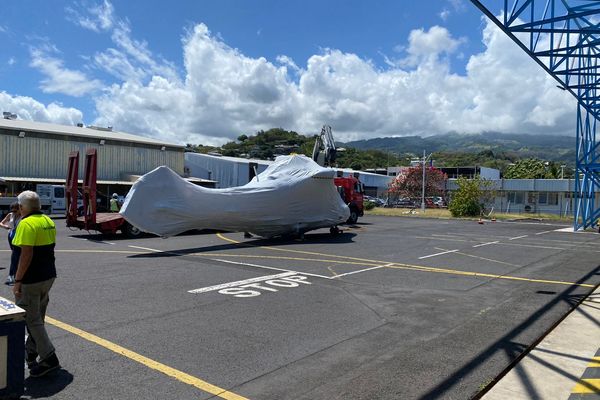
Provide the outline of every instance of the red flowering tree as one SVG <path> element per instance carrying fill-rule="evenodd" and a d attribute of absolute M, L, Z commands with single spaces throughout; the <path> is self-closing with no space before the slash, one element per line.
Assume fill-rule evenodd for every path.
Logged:
<path fill-rule="evenodd" d="M 389 185 L 388 192 L 391 198 L 396 197 L 416 199 L 421 198 L 422 192 L 423 172 L 422 165 L 408 168 L 397 176 Z M 436 196 L 442 196 L 444 192 L 445 184 L 447 177 L 442 171 L 434 167 L 425 166 L 425 197 Z"/>

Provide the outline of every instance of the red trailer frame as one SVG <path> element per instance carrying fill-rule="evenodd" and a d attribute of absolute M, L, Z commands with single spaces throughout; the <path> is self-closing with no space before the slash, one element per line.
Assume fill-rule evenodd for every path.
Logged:
<path fill-rule="evenodd" d="M 77 180 L 78 176 L 79 152 L 75 151 L 70 153 L 69 158 L 66 194 L 67 192 L 67 216 L 66 221 L 68 227 L 74 227 L 87 230 L 94 230 L 106 234 L 115 234 L 120 231 L 129 237 L 134 237 L 139 236 L 142 232 L 130 224 L 118 213 L 96 213 L 97 175 L 97 151 L 94 147 L 86 151 L 84 178 L 82 187 L 83 203 L 83 216 L 78 216 L 77 200 L 78 200 Z"/>

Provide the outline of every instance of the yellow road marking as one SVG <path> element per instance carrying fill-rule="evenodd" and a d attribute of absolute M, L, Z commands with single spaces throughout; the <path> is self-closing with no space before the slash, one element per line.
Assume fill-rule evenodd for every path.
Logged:
<path fill-rule="evenodd" d="M 338 273 L 334 271 L 332 266 L 328 266 L 327 268 L 332 274 L 333 277 L 338 276 Z"/>
<path fill-rule="evenodd" d="M 576 385 L 571 392 L 577 394 L 588 394 L 593 393 L 600 394 L 600 379 L 581 379 Z"/>
<path fill-rule="evenodd" d="M 510 243 L 498 242 L 497 245 L 524 247 L 535 248 L 555 250 L 574 251 L 582 251 L 596 253 L 600 252 L 600 251 L 573 246 L 569 246 L 569 248 L 544 246 L 529 244 Z M 456 239 L 436 237 L 415 236 L 414 238 L 420 239 L 435 240 L 473 243 L 477 242 L 476 240 L 472 240 Z"/>
<path fill-rule="evenodd" d="M 384 264 L 389 263 L 386 261 L 380 261 L 369 259 L 337 255 L 306 251 L 287 249 L 283 249 L 274 247 L 264 246 L 256 246 L 251 244 L 245 243 L 240 242 L 226 237 L 220 233 L 215 234 L 223 240 L 242 246 L 257 248 L 262 248 L 274 251 L 277 251 L 295 253 L 313 255 L 335 258 L 351 260 L 366 262 L 371 263 Z"/>
<path fill-rule="evenodd" d="M 405 269 L 418 270 L 428 272 L 442 273 L 478 277 L 487 277 L 495 279 L 500 279 L 522 281 L 538 283 L 545 283 L 563 285 L 576 286 L 593 288 L 597 286 L 590 284 L 583 284 L 572 282 L 536 279 L 494 274 L 447 269 L 420 266 L 405 264 L 399 264 L 394 263 L 385 267 L 390 268 Z"/>
<path fill-rule="evenodd" d="M 519 265 L 501 261 L 479 256 L 469 254 L 460 252 L 456 252 L 455 254 L 461 255 L 486 261 L 497 263 L 514 267 L 522 267 Z"/>
<path fill-rule="evenodd" d="M 224 399 L 231 400 L 248 400 L 248 399 L 202 380 L 193 376 L 148 358 L 109 341 L 87 332 L 62 322 L 46 316 L 46 322 L 98 345 L 144 365 L 149 368 L 156 370 L 179 381 L 195 387 L 201 390 Z"/>
<path fill-rule="evenodd" d="M 324 263 L 348 264 L 353 265 L 373 265 L 375 266 L 380 264 L 373 261 L 346 261 L 342 260 L 322 259 L 312 258 L 292 257 L 278 256 L 256 255 L 237 254 L 215 253 L 206 254 L 202 253 L 193 253 L 188 255 L 207 257 L 212 257 L 210 256 L 219 257 L 246 258 L 272 259 L 279 260 L 306 261 L 312 261 Z"/>
<path fill-rule="evenodd" d="M 249 244 L 240 242 L 226 237 L 220 233 L 216 235 L 223 240 L 243 246 L 286 252 L 300 253 L 328 257 L 354 260 L 361 261 L 368 265 L 374 264 L 379 265 L 385 264 L 385 268 L 401 269 L 450 274 L 479 277 L 486 277 L 496 279 L 500 279 L 521 281 L 539 283 L 544 283 L 594 288 L 595 285 L 561 281 L 535 279 L 518 277 L 506 275 L 491 274 L 467 271 L 422 266 L 391 262 L 351 257 L 346 256 L 330 255 L 321 253 L 297 250 L 286 249 L 264 246 L 256 246 Z M 331 262 L 334 260 L 329 260 L 326 262 Z"/>
<path fill-rule="evenodd" d="M 588 365 L 588 367 L 591 367 L 600 368 L 600 356 L 594 356 L 591 361 Z"/>

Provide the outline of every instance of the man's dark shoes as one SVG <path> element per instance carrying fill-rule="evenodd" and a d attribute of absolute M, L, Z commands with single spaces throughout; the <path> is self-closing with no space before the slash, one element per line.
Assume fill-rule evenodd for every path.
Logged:
<path fill-rule="evenodd" d="M 59 360 L 55 354 L 52 355 L 41 361 L 31 368 L 30 373 L 30 377 L 39 377 L 47 374 L 52 371 L 60 368 Z"/>
<path fill-rule="evenodd" d="M 30 370 L 36 366 L 38 365 L 37 360 L 37 354 L 33 353 L 29 354 L 29 352 L 26 356 L 26 361 L 28 369 Z"/>

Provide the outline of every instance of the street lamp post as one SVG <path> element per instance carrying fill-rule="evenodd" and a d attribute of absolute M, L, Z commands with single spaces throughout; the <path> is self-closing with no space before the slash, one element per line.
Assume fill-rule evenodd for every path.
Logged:
<path fill-rule="evenodd" d="M 426 160 L 425 155 L 426 154 L 425 150 L 423 150 L 422 167 L 422 195 L 421 210 L 424 214 L 425 210 L 425 164 Z"/>
<path fill-rule="evenodd" d="M 429 159 L 433 153 L 428 156 L 426 156 L 426 152 L 427 151 L 423 150 L 422 167 L 422 195 L 421 210 L 424 214 L 425 210 L 425 185 L 426 181 L 425 166 L 427 159 Z"/>

